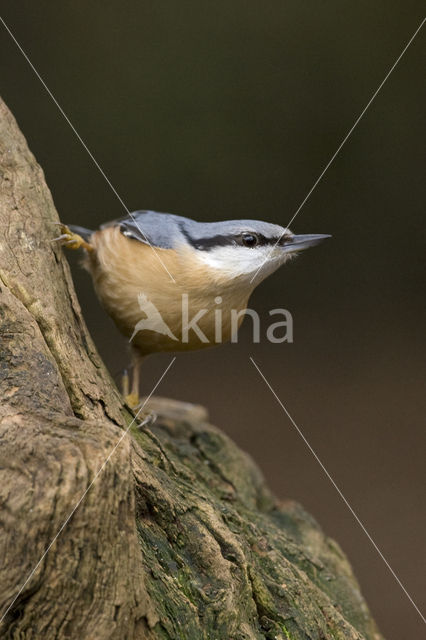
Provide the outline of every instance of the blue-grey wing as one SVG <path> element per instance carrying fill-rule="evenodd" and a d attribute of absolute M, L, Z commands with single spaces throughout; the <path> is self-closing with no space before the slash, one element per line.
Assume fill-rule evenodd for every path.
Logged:
<path fill-rule="evenodd" d="M 141 210 L 133 212 L 126 216 L 103 225 L 101 229 L 111 226 L 118 226 L 122 234 L 129 238 L 155 247 L 167 249 L 174 247 L 177 241 L 181 236 L 181 228 L 182 222 L 187 219 L 172 214 Z"/>

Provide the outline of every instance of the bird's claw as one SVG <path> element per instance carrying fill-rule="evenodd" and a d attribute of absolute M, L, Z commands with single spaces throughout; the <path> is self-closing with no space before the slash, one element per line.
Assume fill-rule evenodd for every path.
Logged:
<path fill-rule="evenodd" d="M 142 421 L 138 421 L 137 426 L 138 429 L 142 429 L 147 428 L 154 424 L 158 417 L 156 413 L 152 411 L 150 411 L 145 414 L 142 414 Z M 138 414 L 138 420 L 140 416 Z"/>
<path fill-rule="evenodd" d="M 134 393 L 129 393 L 124 396 L 124 399 L 127 405 L 133 410 L 137 409 L 139 407 L 140 403 L 140 399 L 138 394 Z"/>
<path fill-rule="evenodd" d="M 89 251 L 93 250 L 93 247 L 80 236 L 74 233 L 70 230 L 68 226 L 60 222 L 54 222 L 55 225 L 59 226 L 60 234 L 58 237 L 54 238 L 53 242 L 57 242 L 66 248 L 76 250 L 82 247 Z"/>

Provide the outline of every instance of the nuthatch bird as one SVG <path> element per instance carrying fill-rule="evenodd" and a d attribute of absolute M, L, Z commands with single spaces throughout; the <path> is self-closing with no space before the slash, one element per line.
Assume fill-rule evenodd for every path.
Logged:
<path fill-rule="evenodd" d="M 143 357 L 154 352 L 192 350 L 228 341 L 241 323 L 250 295 L 259 283 L 300 251 L 317 244 L 329 235 L 295 235 L 287 228 L 257 220 L 238 220 L 204 223 L 176 215 L 146 211 L 137 211 L 124 218 L 103 225 L 95 232 L 79 227 L 62 225 L 59 241 L 70 248 L 84 248 L 86 252 L 84 264 L 92 276 L 96 292 L 102 304 L 121 332 L 131 340 L 133 360 L 132 392 L 128 394 L 128 379 L 124 391 L 129 404 L 136 407 L 139 396 L 139 365 Z M 189 332 L 183 323 L 193 316 L 197 317 L 198 330 Z M 221 307 L 220 324 L 220 337 L 218 341 L 217 318 L 219 302 Z M 187 301 L 186 318 L 182 310 L 182 299 Z M 237 328 L 231 314 L 237 314 Z"/>

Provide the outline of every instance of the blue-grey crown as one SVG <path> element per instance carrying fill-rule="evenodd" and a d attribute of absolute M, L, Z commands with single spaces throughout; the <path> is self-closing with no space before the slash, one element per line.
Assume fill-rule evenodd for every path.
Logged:
<path fill-rule="evenodd" d="M 256 246 L 265 245 L 275 245 L 279 240 L 284 241 L 289 239 L 290 234 L 281 226 L 257 220 L 234 220 L 208 223 L 195 221 L 191 219 L 177 215 L 150 211 L 136 211 L 126 217 L 115 222 L 115 224 L 119 224 L 121 232 L 126 236 L 142 242 L 147 242 L 157 247 L 167 249 L 174 248 L 186 242 L 198 250 L 208 251 L 220 246 L 235 245 L 250 246 L 247 236 L 255 236 Z"/>

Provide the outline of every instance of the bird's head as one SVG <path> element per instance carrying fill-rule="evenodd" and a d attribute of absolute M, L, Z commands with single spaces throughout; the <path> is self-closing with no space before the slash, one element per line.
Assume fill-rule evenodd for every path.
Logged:
<path fill-rule="evenodd" d="M 207 223 L 172 214 L 164 214 L 151 211 L 139 211 L 111 224 L 119 224 L 121 232 L 127 237 L 149 244 L 154 248 L 172 250 L 172 253 L 183 254 L 183 260 L 188 260 L 188 264 L 203 267 L 203 271 L 214 281 L 235 282 L 252 289 L 265 278 L 301 251 L 317 244 L 330 236 L 322 234 L 296 235 L 287 228 L 274 224 L 256 220 L 233 220 Z"/>
<path fill-rule="evenodd" d="M 192 223 L 181 228 L 189 247 L 197 253 L 197 258 L 221 277 L 243 281 L 247 281 L 255 286 L 287 261 L 296 256 L 299 252 L 317 244 L 331 236 L 323 234 L 296 235 L 287 228 L 261 221 L 253 220 L 237 220 L 209 223 Z"/>

